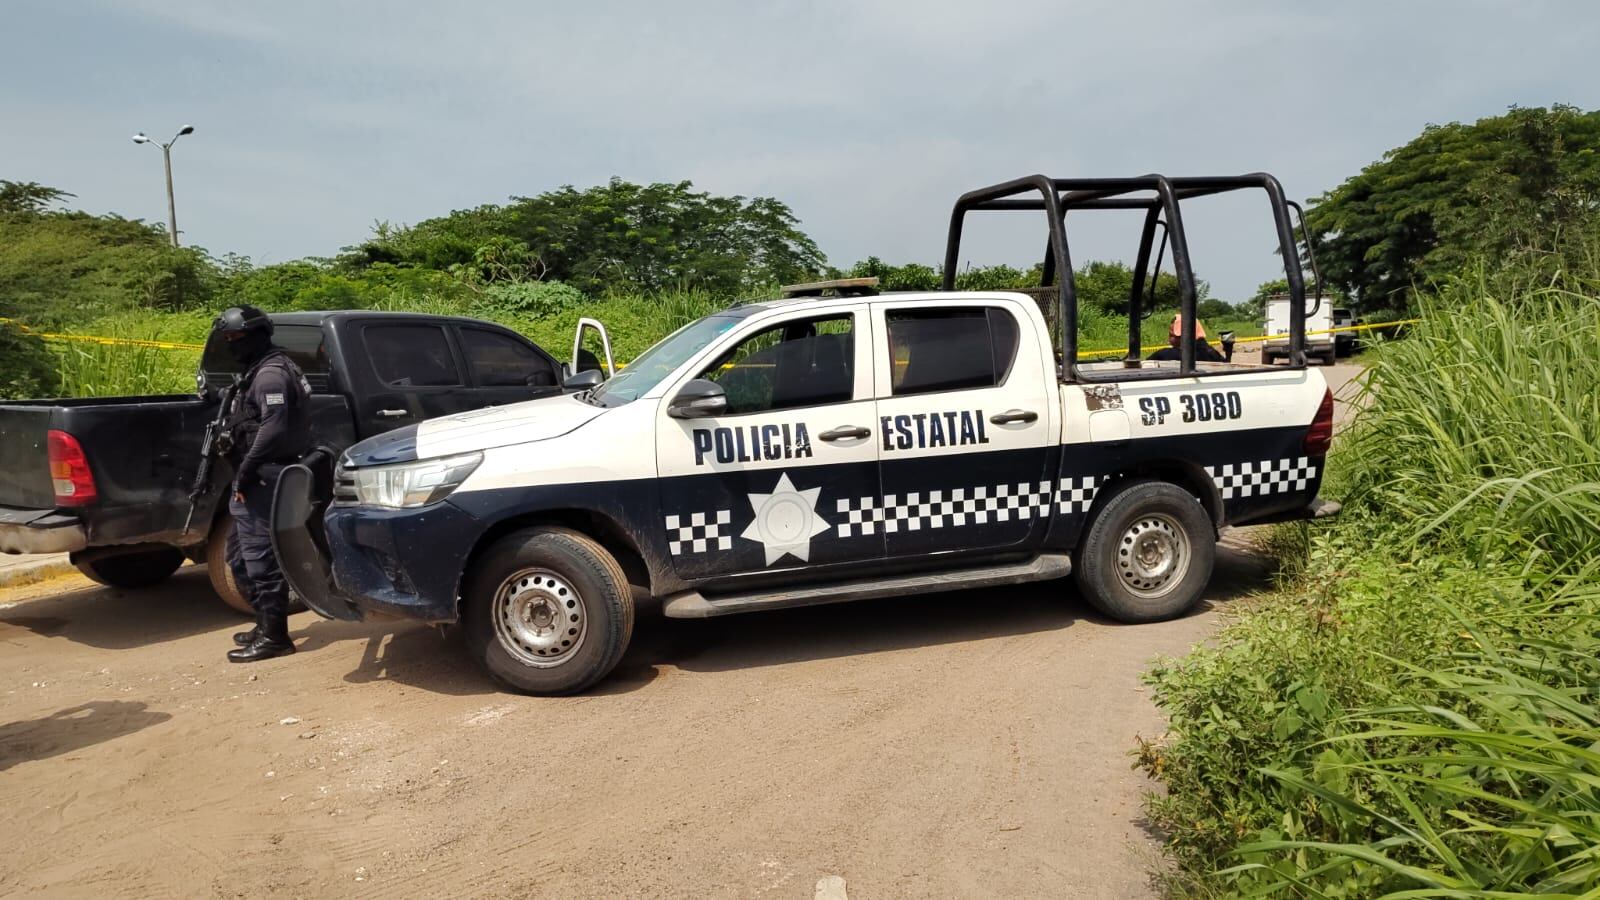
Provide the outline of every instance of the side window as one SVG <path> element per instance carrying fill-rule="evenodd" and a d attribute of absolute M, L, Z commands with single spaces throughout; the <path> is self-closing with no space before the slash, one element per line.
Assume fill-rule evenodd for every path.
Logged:
<path fill-rule="evenodd" d="M 272 340 L 273 344 L 283 349 L 302 371 L 314 392 L 324 392 L 328 390 L 330 378 L 330 365 L 324 342 L 323 327 L 319 324 L 276 324 Z M 242 371 L 242 365 L 223 349 L 221 335 L 213 333 L 208 339 L 202 358 L 201 369 L 207 376 L 208 384 L 217 387 L 225 386 L 231 380 L 231 376 Z"/>
<path fill-rule="evenodd" d="M 524 343 L 504 334 L 479 328 L 463 327 L 460 332 L 469 367 L 477 384 L 481 386 L 555 386 L 558 382 L 557 373 L 550 362 Z"/>
<path fill-rule="evenodd" d="M 460 386 L 463 381 L 443 326 L 415 324 L 368 325 L 363 331 L 363 341 L 375 371 L 381 381 L 392 387 L 443 386 Z"/>
<path fill-rule="evenodd" d="M 736 414 L 842 402 L 852 399 L 854 382 L 853 316 L 849 314 L 783 322 L 745 339 L 699 376 L 720 383 L 727 395 L 727 413 Z"/>
<path fill-rule="evenodd" d="M 892 374 L 892 392 L 895 396 L 993 386 L 1004 383 L 1014 362 L 1018 344 L 1018 325 L 1011 313 L 1003 309 L 986 307 L 888 311 L 886 316 Z"/>

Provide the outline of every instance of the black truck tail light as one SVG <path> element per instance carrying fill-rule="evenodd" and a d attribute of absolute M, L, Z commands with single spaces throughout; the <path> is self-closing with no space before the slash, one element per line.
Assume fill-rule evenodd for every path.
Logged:
<path fill-rule="evenodd" d="M 1331 444 L 1334 427 L 1334 404 L 1331 390 L 1325 390 L 1324 396 L 1303 441 L 1303 453 L 1307 456 L 1326 456 Z"/>
<path fill-rule="evenodd" d="M 52 483 L 56 504 L 65 507 L 90 505 L 98 498 L 94 478 L 87 459 L 77 439 L 67 432 L 53 429 L 47 432 L 47 450 Z"/>

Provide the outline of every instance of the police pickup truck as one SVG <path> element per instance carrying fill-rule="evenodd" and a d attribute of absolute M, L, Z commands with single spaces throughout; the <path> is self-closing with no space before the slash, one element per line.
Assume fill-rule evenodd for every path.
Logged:
<path fill-rule="evenodd" d="M 1297 259 L 1280 187 L 1269 175 L 1230 178 L 1024 179 L 968 193 L 956 205 L 943 276 L 952 288 L 964 215 L 975 210 L 1042 210 L 1050 229 L 1043 305 L 1028 294 L 997 292 L 875 294 L 856 283 L 834 284 L 836 296 L 801 296 L 737 306 L 685 325 L 590 391 L 433 419 L 357 444 L 341 457 L 333 503 L 319 523 L 304 500 L 309 473 L 290 469 L 280 486 L 272 527 L 293 588 L 323 615 L 352 620 L 373 616 L 462 624 L 470 651 L 503 685 L 539 695 L 578 691 L 604 678 L 629 646 L 636 590 L 661 598 L 665 616 L 689 618 L 1074 576 L 1092 605 L 1121 622 L 1147 622 L 1181 615 L 1197 601 L 1211 574 L 1219 527 L 1326 514 L 1337 507 L 1316 499 L 1332 429 L 1332 399 L 1320 373 L 1305 366 L 1302 319 L 1293 316 L 1290 367 L 1196 361 L 1192 338 L 1173 362 L 1140 359 L 1139 311 L 1157 224 L 1183 284 L 1181 308 L 1193 322 L 1195 295 L 1178 204 L 1192 197 L 1253 187 L 1269 198 L 1285 259 Z M 1107 362 L 1078 362 L 1075 299 L 1063 224 L 1065 211 L 1132 208 L 1148 212 L 1130 304 L 1128 357 Z M 1304 294 L 1299 271 L 1289 269 L 1291 291 Z"/>

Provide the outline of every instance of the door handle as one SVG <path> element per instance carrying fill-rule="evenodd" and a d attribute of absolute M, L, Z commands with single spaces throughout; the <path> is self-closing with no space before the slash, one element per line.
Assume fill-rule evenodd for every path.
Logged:
<path fill-rule="evenodd" d="M 381 418 L 397 418 L 409 415 L 408 410 L 402 409 L 383 409 L 376 412 L 376 415 Z"/>
<path fill-rule="evenodd" d="M 857 426 L 840 426 L 820 434 L 819 439 L 826 441 L 834 441 L 844 439 L 861 439 L 870 437 L 872 433 L 868 428 Z"/>
<path fill-rule="evenodd" d="M 990 422 L 997 425 L 1010 424 L 1019 422 L 1028 423 L 1035 422 L 1038 418 L 1037 413 L 1031 410 L 1011 409 L 990 417 Z"/>

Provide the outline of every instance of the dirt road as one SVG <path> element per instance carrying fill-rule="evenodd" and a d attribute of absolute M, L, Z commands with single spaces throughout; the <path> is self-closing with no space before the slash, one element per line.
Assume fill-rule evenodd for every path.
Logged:
<path fill-rule="evenodd" d="M 1141 627 L 1116 626 L 1090 615 L 1065 583 L 888 600 L 697 622 L 667 620 L 646 609 L 622 667 L 595 693 L 561 700 L 501 694 L 466 660 L 458 641 L 426 628 L 355 625 L 295 616 L 299 655 L 247 667 L 222 658 L 241 622 L 211 596 L 202 570 L 186 569 L 159 590 L 128 592 L 99 588 L 75 576 L 0 592 L 0 805 L 0 893 L 66 896 L 810 896 L 819 877 L 844 875 L 852 897 L 1027 895 L 1122 897 L 1148 895 L 1158 847 L 1140 824 L 1144 780 L 1129 768 L 1135 735 L 1156 736 L 1164 727 L 1139 678 L 1153 656 L 1180 654 L 1213 632 L 1228 601 L 1268 585 L 1270 567 L 1237 531 L 1225 543 L 1206 605 L 1184 620 Z"/>

